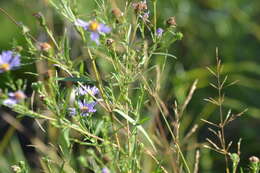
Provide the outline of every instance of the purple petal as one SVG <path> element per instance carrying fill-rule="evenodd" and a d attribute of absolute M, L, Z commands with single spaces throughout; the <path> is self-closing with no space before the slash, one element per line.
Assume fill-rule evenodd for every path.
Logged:
<path fill-rule="evenodd" d="M 90 36 L 91 40 L 96 42 L 96 44 L 99 44 L 99 34 L 96 32 L 91 32 Z"/>
<path fill-rule="evenodd" d="M 78 101 L 78 104 L 79 108 L 84 107 L 85 103 L 86 102 L 82 101 L 84 102 Z"/>
<path fill-rule="evenodd" d="M 11 97 L 15 97 L 15 93 L 13 92 L 11 92 L 7 94 L 9 95 L 7 96 Z"/>
<path fill-rule="evenodd" d="M 2 102 L 6 105 L 12 106 L 13 105 L 17 104 L 17 100 L 15 99 L 9 98 L 5 100 Z"/>
<path fill-rule="evenodd" d="M 164 31 L 162 28 L 158 28 L 156 31 L 156 35 L 159 37 L 161 37 Z"/>
<path fill-rule="evenodd" d="M 106 26 L 107 25 L 101 24 L 100 25 L 100 29 L 99 27 L 100 32 L 107 33 L 111 32 L 111 28 Z"/>
<path fill-rule="evenodd" d="M 20 65 L 20 56 L 18 55 L 16 55 L 12 60 L 10 64 L 10 65 L 11 68 L 15 67 L 19 67 Z"/>
<path fill-rule="evenodd" d="M 95 95 L 99 93 L 99 89 L 95 86 L 94 85 L 91 89 L 92 94 Z"/>
<path fill-rule="evenodd" d="M 85 105 L 88 107 L 88 110 L 89 108 L 88 112 L 96 112 L 96 108 L 95 110 L 94 107 L 96 104 L 96 102 L 92 102 Z"/>
<path fill-rule="evenodd" d="M 80 87 L 76 88 L 76 94 L 82 96 L 86 94 L 85 87 Z"/>
<path fill-rule="evenodd" d="M 88 29 L 89 23 L 84 21 L 80 19 L 78 19 L 75 21 L 75 25 L 80 26 L 84 28 L 86 31 Z"/>
<path fill-rule="evenodd" d="M 68 109 L 69 111 L 69 115 L 71 116 L 75 116 L 76 114 L 76 109 L 74 108 L 70 108 Z"/>
<path fill-rule="evenodd" d="M 13 54 L 13 52 L 11 51 L 3 51 L 1 57 L 1 62 L 4 63 L 9 63 L 11 61 Z"/>
<path fill-rule="evenodd" d="M 20 66 L 20 55 L 14 52 L 10 51 L 3 51 L 1 55 L 0 56 L 0 65 L 6 65 L 9 67 L 5 69 L 0 69 L 0 73 L 1 73 L 7 70 L 14 69 L 12 68 Z"/>
<path fill-rule="evenodd" d="M 86 86 L 81 86 L 77 88 L 76 89 L 76 94 L 80 96 L 84 96 L 85 95 L 90 94 L 94 96 L 98 94 L 99 93 L 99 89 L 95 86 L 92 87 L 88 85 Z"/>
<path fill-rule="evenodd" d="M 101 173 L 110 173 L 109 169 L 105 167 L 105 168 L 102 169 Z"/>

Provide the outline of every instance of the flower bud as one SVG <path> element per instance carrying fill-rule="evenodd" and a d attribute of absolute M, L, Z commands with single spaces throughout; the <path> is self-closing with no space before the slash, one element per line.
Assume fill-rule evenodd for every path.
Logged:
<path fill-rule="evenodd" d="M 108 47 L 112 46 L 115 41 L 112 39 L 110 38 L 106 40 L 106 44 Z"/>
<path fill-rule="evenodd" d="M 259 158 L 255 156 L 251 156 L 249 159 L 250 162 L 258 163 L 259 162 Z"/>
<path fill-rule="evenodd" d="M 118 8 L 114 8 L 112 11 L 112 14 L 117 18 L 119 18 L 123 16 L 123 12 L 120 12 L 122 11 Z"/>
<path fill-rule="evenodd" d="M 46 24 L 45 18 L 44 17 L 42 13 L 40 12 L 36 13 L 33 14 L 33 15 L 39 22 L 41 26 L 45 26 Z"/>
<path fill-rule="evenodd" d="M 38 49 L 41 51 L 45 51 L 46 52 L 50 50 L 51 49 L 51 45 L 50 44 L 46 42 L 41 42 L 43 43 L 38 43 Z"/>

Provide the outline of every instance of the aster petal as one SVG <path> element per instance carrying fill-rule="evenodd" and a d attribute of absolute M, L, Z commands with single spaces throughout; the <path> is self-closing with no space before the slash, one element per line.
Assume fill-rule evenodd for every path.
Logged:
<path fill-rule="evenodd" d="M 74 108 L 68 108 L 69 112 L 70 117 L 71 116 L 75 116 L 76 114 L 76 109 Z"/>
<path fill-rule="evenodd" d="M 79 87 L 75 89 L 76 94 L 82 96 L 86 94 L 85 90 L 83 89 L 86 87 Z"/>
<path fill-rule="evenodd" d="M 89 110 L 87 111 L 90 112 L 96 112 L 96 108 L 95 110 L 94 107 L 96 104 L 96 102 L 90 102 L 92 103 L 88 103 L 87 106 Z"/>
<path fill-rule="evenodd" d="M 99 31 L 104 33 L 108 33 L 111 32 L 111 28 L 107 26 L 104 24 L 100 24 L 100 26 Z"/>
<path fill-rule="evenodd" d="M 11 61 L 13 54 L 13 52 L 11 51 L 3 51 L 1 55 L 2 64 L 3 63 L 9 63 Z"/>
<path fill-rule="evenodd" d="M 89 23 L 84 21 L 80 19 L 78 19 L 75 21 L 75 25 L 80 26 L 84 28 L 86 31 L 88 29 Z"/>
<path fill-rule="evenodd" d="M 15 67 L 19 67 L 20 65 L 20 55 L 17 55 L 11 60 L 10 65 L 11 68 Z"/>
<path fill-rule="evenodd" d="M 91 32 L 90 37 L 92 41 L 96 42 L 96 44 L 99 44 L 99 33 L 95 32 Z"/>
<path fill-rule="evenodd" d="M 162 28 L 158 28 L 156 31 L 156 35 L 159 37 L 161 37 L 164 31 Z"/>
<path fill-rule="evenodd" d="M 17 104 L 17 100 L 15 99 L 9 98 L 7 99 L 6 99 L 2 102 L 6 105 L 7 105 L 11 106 Z"/>
<path fill-rule="evenodd" d="M 80 109 L 81 108 L 84 107 L 85 103 L 84 101 L 82 102 L 83 101 L 78 101 L 78 105 Z"/>
<path fill-rule="evenodd" d="M 110 173 L 109 169 L 105 167 L 105 168 L 102 169 L 101 173 Z"/>
<path fill-rule="evenodd" d="M 8 95 L 10 97 L 15 97 L 15 93 L 13 92 L 9 92 Z"/>
<path fill-rule="evenodd" d="M 94 85 L 91 89 L 91 91 L 94 96 L 99 93 L 99 89 L 95 86 Z"/>

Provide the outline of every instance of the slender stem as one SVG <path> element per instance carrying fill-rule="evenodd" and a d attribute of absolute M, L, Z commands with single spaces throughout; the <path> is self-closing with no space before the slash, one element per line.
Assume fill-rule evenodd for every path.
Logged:
<path fill-rule="evenodd" d="M 10 20 L 11 21 L 17 26 L 20 28 L 22 28 L 22 25 L 15 20 L 12 16 L 7 13 L 9 12 L 7 12 L 2 8 L 0 6 L 0 12 L 2 12 L 6 17 L 7 15 L 8 20 L 9 18 Z M 36 42 L 38 41 L 30 34 L 28 32 L 27 34 L 30 38 Z"/>
<path fill-rule="evenodd" d="M 223 101 L 222 90 L 222 86 L 220 77 L 221 69 L 221 63 L 219 59 L 217 57 L 217 79 L 218 89 L 219 105 L 220 121 L 221 135 L 221 139 L 220 139 L 222 147 L 222 149 L 223 149 L 225 153 L 224 152 L 226 167 L 226 171 L 227 173 L 231 172 L 229 170 L 228 161 L 228 157 L 226 149 L 225 136 L 224 128 L 223 117 L 223 112 L 222 105 Z"/>
<path fill-rule="evenodd" d="M 47 33 L 54 44 L 57 49 L 60 50 L 59 46 L 54 37 L 52 33 L 49 28 L 45 25 L 44 28 Z"/>
<path fill-rule="evenodd" d="M 93 67 L 96 78 L 98 82 L 98 87 L 102 96 L 103 100 L 104 99 L 106 106 L 107 109 L 112 117 L 112 119 L 114 119 L 114 115 L 111 108 L 109 102 L 108 104 L 107 98 L 104 92 L 102 82 L 98 71 L 96 65 L 94 57 L 93 57 L 91 52 L 89 48 L 88 49 L 88 53 L 90 57 L 92 63 L 92 67 Z M 120 147 L 119 138 L 117 133 L 115 133 L 115 135 L 118 147 Z M 115 128 L 113 124 L 113 128 L 115 131 L 114 127 Z"/>
<path fill-rule="evenodd" d="M 154 14 L 153 18 L 154 22 L 154 35 L 156 35 L 157 25 L 157 0 L 154 0 L 153 3 L 153 8 Z"/>
<path fill-rule="evenodd" d="M 106 104 L 106 106 L 109 112 L 113 112 L 111 110 L 111 108 L 107 101 L 102 85 L 102 82 L 98 71 L 97 68 L 94 57 L 93 57 L 91 52 L 89 48 L 87 49 L 88 51 L 88 53 L 90 57 L 92 65 L 96 78 L 98 82 L 98 87 L 102 96 L 102 97 L 104 100 Z"/>
<path fill-rule="evenodd" d="M 176 138 L 173 132 L 172 131 L 172 130 L 168 121 L 167 120 L 163 111 L 160 104 L 157 99 L 151 91 L 151 89 L 149 85 L 145 79 L 144 76 L 142 76 L 144 83 L 148 89 L 151 95 L 153 96 L 157 106 L 158 106 L 159 110 L 162 115 L 164 121 L 173 139 L 173 141 L 176 147 L 178 152 L 179 152 L 181 158 L 188 173 L 190 173 L 191 172 L 187 163 L 184 156 L 178 143 L 176 143 Z"/>

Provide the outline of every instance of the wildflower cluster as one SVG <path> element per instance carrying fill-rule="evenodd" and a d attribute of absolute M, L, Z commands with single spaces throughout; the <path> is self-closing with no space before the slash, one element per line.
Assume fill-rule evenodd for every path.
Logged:
<path fill-rule="evenodd" d="M 14 70 L 20 67 L 21 63 L 20 60 L 20 56 L 18 53 L 8 50 L 10 51 L 3 51 L 0 55 L 0 73 L 9 72 L 7 71 Z M 19 90 L 18 90 L 14 92 L 9 92 L 7 96 L 9 96 L 3 102 L 3 104 L 10 106 L 12 106 L 21 102 L 26 98 L 26 96 L 23 91 Z"/>
<path fill-rule="evenodd" d="M 72 116 L 79 114 L 82 116 L 88 116 L 92 113 L 96 112 L 96 109 L 93 107 L 98 103 L 92 98 L 95 97 L 99 94 L 99 91 L 97 87 L 93 86 L 94 87 L 88 86 L 82 86 L 77 88 L 76 88 L 75 92 L 76 96 L 75 107 L 73 108 L 69 108 L 69 115 Z"/>
<path fill-rule="evenodd" d="M 5 104 L 11 106 L 21 102 L 22 101 L 26 98 L 26 96 L 23 91 L 17 90 L 19 91 L 13 92 L 11 92 L 7 95 L 10 97 L 6 99 L 2 102 Z"/>
<path fill-rule="evenodd" d="M 89 32 L 90 32 L 90 39 L 96 43 L 97 44 L 99 44 L 99 40 L 100 34 L 103 34 L 111 32 L 111 28 L 110 28 L 104 24 L 102 23 L 97 22 L 99 21 L 94 20 L 87 22 L 84 21 L 80 19 L 77 19 L 75 23 L 75 25 L 82 27 L 83 27 L 83 29 Z"/>

